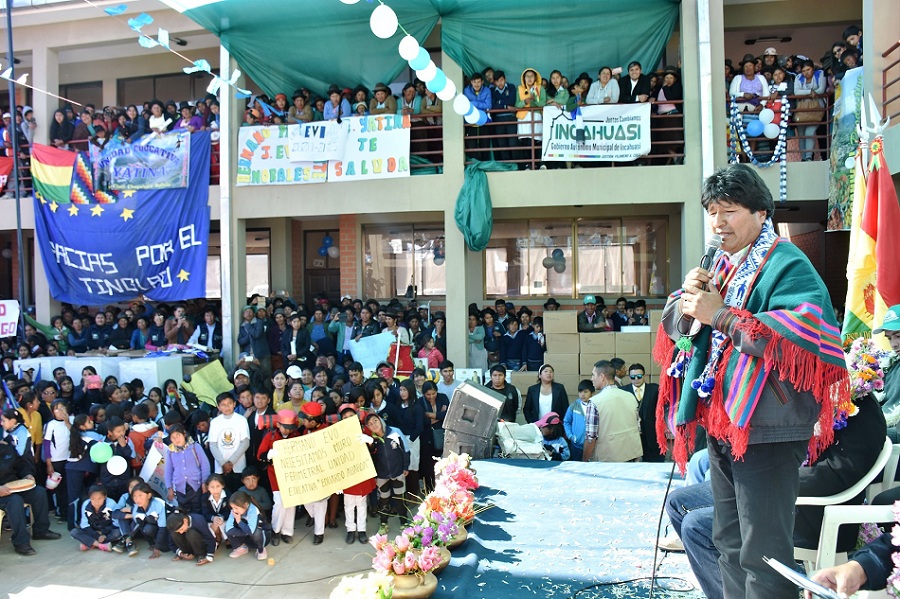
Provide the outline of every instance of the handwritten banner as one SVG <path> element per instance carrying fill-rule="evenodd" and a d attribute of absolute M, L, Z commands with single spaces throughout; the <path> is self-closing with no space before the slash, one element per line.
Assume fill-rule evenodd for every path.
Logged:
<path fill-rule="evenodd" d="M 362 431 L 358 418 L 348 418 L 328 427 L 323 430 L 299 437 L 274 442 L 275 455 L 273 462 L 283 505 L 288 508 L 320 500 L 356 484 L 375 477 L 375 469 L 367 447 L 357 439 Z"/>
<path fill-rule="evenodd" d="M 362 338 L 358 341 L 354 340 L 350 342 L 350 351 L 353 359 L 361 364 L 364 369 L 370 369 L 374 370 L 379 362 L 386 360 L 391 346 L 397 339 L 391 332 L 386 330 L 377 335 L 373 335 Z"/>
<path fill-rule="evenodd" d="M 0 303 L 0 338 L 16 336 L 20 313 L 20 309 L 18 301 L 14 300 L 2 300 Z"/>
<path fill-rule="evenodd" d="M 291 162 L 319 161 L 335 159 L 339 160 L 343 157 L 349 133 L 349 122 L 345 119 L 340 123 L 333 121 L 316 122 L 288 127 L 288 132 L 291 143 L 291 153 Z"/>
<path fill-rule="evenodd" d="M 239 153 L 235 185 L 288 185 L 366 180 L 409 176 L 410 121 L 408 116 L 394 115 L 343 118 L 341 124 L 335 121 L 311 123 L 304 125 L 285 125 L 254 127 L 242 127 L 239 132 Z"/>
<path fill-rule="evenodd" d="M 410 121 L 408 115 L 378 115 L 346 119 L 350 125 L 349 138 L 343 160 L 331 160 L 328 164 L 328 180 L 338 182 L 403 177 L 409 177 Z"/>
<path fill-rule="evenodd" d="M 101 149 L 94 145 L 90 146 L 95 189 L 100 191 L 115 190 L 133 190 L 182 188 L 187 186 L 190 167 L 190 155 L 191 133 L 184 129 L 178 129 L 161 134 L 155 133 L 146 135 L 130 144 L 118 138 L 113 138 Z"/>
<path fill-rule="evenodd" d="M 300 125 L 280 125 L 265 127 L 243 127 L 239 129 L 238 157 L 236 186 L 259 185 L 289 185 L 319 183 L 326 183 L 328 167 L 325 161 L 296 162 L 291 160 L 292 139 L 291 130 Z"/>
<path fill-rule="evenodd" d="M 610 161 L 617 162 L 632 161 L 649 153 L 651 148 L 650 103 L 582 106 L 576 115 L 552 106 L 543 107 L 542 161 Z"/>

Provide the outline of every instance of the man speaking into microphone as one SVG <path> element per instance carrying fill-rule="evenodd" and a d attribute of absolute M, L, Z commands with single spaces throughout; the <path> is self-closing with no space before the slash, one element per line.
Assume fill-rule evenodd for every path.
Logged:
<path fill-rule="evenodd" d="M 660 447 L 665 447 L 667 427 L 675 435 L 674 456 L 682 470 L 693 446 L 696 427 L 700 424 L 707 431 L 714 502 L 713 541 L 720 554 L 719 560 L 725 599 L 761 599 L 796 598 L 797 588 L 763 562 L 763 555 L 790 564 L 793 559 L 794 504 L 798 493 L 798 469 L 809 453 L 812 461 L 833 440 L 833 411 L 840 394 L 849 395 L 849 381 L 834 313 L 826 287 L 806 256 L 789 241 L 779 238 L 772 222 L 774 203 L 769 190 L 754 169 L 738 163 L 719 170 L 704 182 L 701 203 L 709 217 L 711 230 L 723 240 L 709 270 L 698 266 L 688 273 L 681 288 L 671 295 L 664 310 L 655 356 L 665 356 L 657 415 L 657 430 Z"/>

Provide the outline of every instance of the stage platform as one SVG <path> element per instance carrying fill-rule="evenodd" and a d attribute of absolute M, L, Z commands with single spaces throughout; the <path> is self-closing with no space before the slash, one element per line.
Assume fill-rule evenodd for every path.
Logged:
<path fill-rule="evenodd" d="M 469 529 L 469 540 L 454 552 L 450 567 L 441 573 L 435 598 L 483 597 L 491 599 L 533 597 L 550 598 L 649 597 L 649 580 L 585 589 L 591 585 L 651 577 L 657 524 L 671 464 L 616 464 L 514 460 L 485 460 L 473 462 L 481 486 L 476 493 L 477 503 L 494 506 L 479 515 Z M 659 554 L 658 574 L 685 580 L 659 579 L 653 597 L 703 598 L 684 554 Z M 684 484 L 677 471 L 672 485 Z M 661 586 L 689 589 L 693 590 L 665 590 Z"/>

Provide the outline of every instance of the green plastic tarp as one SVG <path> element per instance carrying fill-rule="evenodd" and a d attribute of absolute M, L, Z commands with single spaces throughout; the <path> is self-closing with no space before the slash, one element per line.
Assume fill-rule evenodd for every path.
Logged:
<path fill-rule="evenodd" d="M 641 62 L 647 72 L 657 65 L 678 19 L 680 0 L 569 0 L 564 3 L 549 3 L 544 0 L 384 0 L 396 12 L 400 24 L 422 44 L 440 20 L 442 49 L 468 73 L 488 67 L 506 70 L 510 83 L 516 84 L 525 67 L 537 68 L 546 78 L 554 68 L 560 70 L 572 81 L 582 71 L 594 78 L 602 65 L 625 67 L 632 59 Z M 400 30 L 389 40 L 378 39 L 369 28 L 369 16 L 378 3 L 361 1 L 349 6 L 337 0 L 223 0 L 184 12 L 188 17 L 218 36 L 243 70 L 270 96 L 280 92 L 289 94 L 302 85 L 322 94 L 330 84 L 352 87 L 361 82 L 371 90 L 376 82 L 391 82 L 408 66 L 396 51 L 403 34 Z"/>
<path fill-rule="evenodd" d="M 490 239 L 493 225 L 492 214 L 492 206 L 487 176 L 486 172 L 509 171 L 518 169 L 515 164 L 475 160 L 465 168 L 464 182 L 457 199 L 455 210 L 455 219 L 457 226 L 463 235 L 469 251 L 480 252 L 486 248 Z"/>

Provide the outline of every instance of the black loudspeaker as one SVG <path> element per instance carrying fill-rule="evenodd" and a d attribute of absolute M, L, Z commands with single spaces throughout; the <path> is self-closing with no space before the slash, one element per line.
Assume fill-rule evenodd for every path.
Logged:
<path fill-rule="evenodd" d="M 447 457 L 451 452 L 469 454 L 472 459 L 485 459 L 490 457 L 499 414 L 505 400 L 503 396 L 480 385 L 464 382 L 455 390 L 443 425 L 445 433 L 443 456 Z"/>

